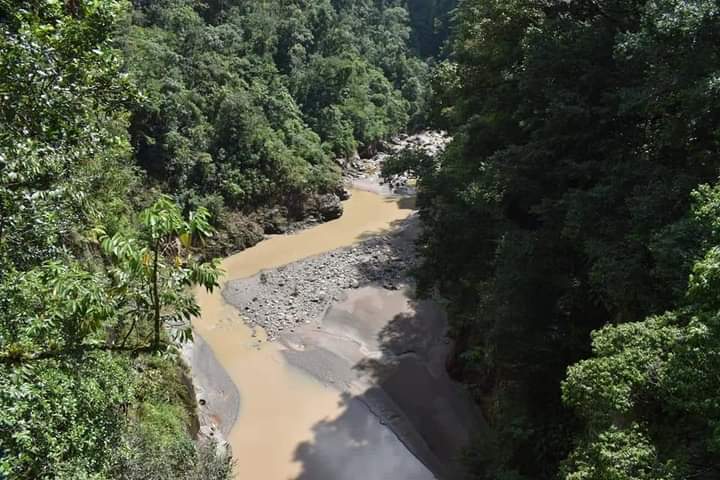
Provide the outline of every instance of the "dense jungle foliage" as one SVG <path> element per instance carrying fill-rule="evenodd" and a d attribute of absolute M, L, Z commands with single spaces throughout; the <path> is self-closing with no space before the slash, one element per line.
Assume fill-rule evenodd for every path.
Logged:
<path fill-rule="evenodd" d="M 120 0 L 0 0 L 0 479 L 227 479 L 232 466 L 210 446 L 193 443 L 194 399 L 185 386 L 175 341 L 187 338 L 189 318 L 199 313 L 191 287 L 215 288 L 219 272 L 206 247 L 220 242 L 231 249 L 250 243 L 245 237 L 255 234 L 246 217 L 263 208 L 285 206 L 288 215 L 302 216 L 303 203 L 313 194 L 334 192 L 340 187 L 340 171 L 333 159 L 350 154 L 398 131 L 423 122 L 428 103 L 427 64 L 415 54 L 420 50 L 437 54 L 444 35 L 434 33 L 428 42 L 411 34 L 410 16 L 403 2 L 273 1 L 266 2 L 165 0 L 128 2 Z M 427 28 L 435 24 L 433 5 L 415 16 Z"/>
<path fill-rule="evenodd" d="M 720 240 L 718 236 L 720 99 L 720 12 L 717 2 L 673 0 L 642 1 L 462 0 L 455 14 L 448 59 L 434 69 L 432 110 L 438 123 L 449 128 L 455 139 L 444 156 L 435 160 L 418 155 L 387 164 L 388 172 L 412 166 L 420 176 L 420 206 L 426 229 L 419 245 L 426 259 L 418 274 L 425 293 L 438 293 L 447 300 L 457 351 L 451 370 L 471 386 L 493 428 L 493 437 L 479 439 L 467 454 L 473 479 L 564 479 L 569 480 L 708 479 L 720 477 L 720 326 L 717 305 Z"/>
<path fill-rule="evenodd" d="M 134 89 L 121 70 L 121 61 L 112 44 L 118 20 L 127 10 L 121 2 L 101 1 L 65 4 L 58 2 L 0 2 L 2 41 L 0 52 L 0 340 L 0 477 L 10 479 L 56 479 L 227 478 L 230 463 L 215 456 L 211 447 L 195 446 L 190 435 L 194 399 L 182 384 L 183 371 L 161 325 L 183 335 L 187 319 L 198 310 L 186 288 L 195 284 L 213 288 L 218 273 L 213 263 L 198 263 L 191 251 L 194 243 L 211 233 L 207 211 L 199 210 L 187 222 L 175 202 L 163 197 L 139 215 L 130 199 L 139 188 L 140 178 L 130 165 L 132 156 L 127 137 L 128 104 Z M 164 251 L 185 233 L 183 249 Z"/>
<path fill-rule="evenodd" d="M 340 192 L 342 161 L 401 130 L 433 125 L 448 129 L 455 139 L 443 156 L 405 155 L 389 161 L 386 172 L 416 170 L 424 232 L 417 246 L 425 259 L 417 272 L 420 292 L 446 300 L 456 349 L 450 371 L 469 386 L 492 427 L 492 435 L 476 439 L 466 455 L 469 479 L 651 480 L 720 478 L 720 304 L 720 187 L 718 183 L 720 115 L 720 6 L 709 0 L 401 0 L 0 0 L 0 479 L 226 479 L 231 463 L 193 440 L 195 402 L 186 387 L 175 341 L 188 338 L 188 320 L 199 312 L 190 288 L 215 288 L 220 274 L 211 254 L 244 247 L 260 239 L 268 212 L 293 221 L 311 214 L 316 197 Z"/>
<path fill-rule="evenodd" d="M 431 1 L 415 2 L 424 8 L 414 8 L 414 22 L 427 33 L 413 35 L 408 11 L 401 0 L 370 1 L 309 0 L 249 2 L 245 1 L 137 0 L 127 35 L 122 39 L 128 73 L 141 86 L 143 95 L 131 108 L 130 131 L 138 162 L 157 186 L 179 197 L 185 205 L 208 207 L 222 232 L 226 250 L 241 247 L 259 239 L 251 217 L 240 229 L 241 218 L 267 205 L 282 207 L 282 216 L 295 220 L 303 218 L 314 194 L 333 193 L 341 189 L 340 169 L 334 159 L 351 157 L 359 148 L 371 148 L 374 143 L 408 126 L 423 124 L 429 99 L 428 66 L 413 51 L 438 52 L 444 29 L 436 29 L 435 21 L 444 10 Z"/>

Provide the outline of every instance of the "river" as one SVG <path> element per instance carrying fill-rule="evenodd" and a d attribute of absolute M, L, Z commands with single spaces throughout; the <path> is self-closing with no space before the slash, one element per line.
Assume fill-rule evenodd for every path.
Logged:
<path fill-rule="evenodd" d="M 198 291 L 197 297 L 203 316 L 194 321 L 194 331 L 202 337 L 239 391 L 240 408 L 228 439 L 237 463 L 237 477 L 247 480 L 290 480 L 309 477 L 299 451 L 299 445 L 312 446 L 316 440 L 319 425 L 327 425 L 341 417 L 365 424 L 367 439 L 351 441 L 374 444 L 370 457 L 354 466 L 359 471 L 347 474 L 343 477 L 372 479 L 391 474 L 394 479 L 424 479 L 433 477 L 416 458 L 407 451 L 390 430 L 357 405 L 349 405 L 341 392 L 289 364 L 282 353 L 283 347 L 278 343 L 266 341 L 262 333 L 253 332 L 239 317 L 238 310 L 224 302 L 221 291 L 225 284 L 235 279 L 253 276 L 262 270 L 282 266 L 298 260 L 351 244 L 390 229 L 392 224 L 409 216 L 412 210 L 406 199 L 389 198 L 368 192 L 356 190 L 344 205 L 345 213 L 341 218 L 291 235 L 271 237 L 254 247 L 227 258 L 222 264 L 225 274 L 221 287 L 212 293 Z M 329 477 L 311 480 L 340 480 Z"/>

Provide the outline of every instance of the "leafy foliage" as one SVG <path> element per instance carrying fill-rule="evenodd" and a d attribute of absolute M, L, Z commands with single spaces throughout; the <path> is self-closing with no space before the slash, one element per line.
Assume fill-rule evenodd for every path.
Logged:
<path fill-rule="evenodd" d="M 211 291 L 216 286 L 220 274 L 216 261 L 201 263 L 196 260 L 191 250 L 194 241 L 201 241 L 213 234 L 208 211 L 203 209 L 191 213 L 188 220 L 184 220 L 178 207 L 168 196 L 163 196 L 140 214 L 142 225 L 138 238 L 128 238 L 121 233 L 109 236 L 101 229 L 96 230 L 103 252 L 111 258 L 112 266 L 109 272 L 113 294 L 117 296 L 119 305 L 115 309 L 122 324 L 130 324 L 121 343 L 123 347 L 139 322 L 152 321 L 153 345 L 156 350 L 160 347 L 162 326 L 171 327 L 180 333 L 179 340 L 185 341 L 191 338 L 191 319 L 201 313 L 190 288 L 196 285 L 202 286 Z"/>
<path fill-rule="evenodd" d="M 715 2 L 637 2 L 607 1 L 551 2 L 464 0 L 457 8 L 449 59 L 438 66 L 432 77 L 435 96 L 431 108 L 456 139 L 444 156 L 431 165 L 418 165 L 421 213 L 427 228 L 419 246 L 426 259 L 420 274 L 420 288 L 427 293 L 437 292 L 449 299 L 452 333 L 458 344 L 452 371 L 472 385 L 495 431 L 492 455 L 478 447 L 470 456 L 476 478 L 555 478 L 559 465 L 572 450 L 572 433 L 580 424 L 562 403 L 559 387 L 568 365 L 590 355 L 590 332 L 607 324 L 624 324 L 682 306 L 694 261 L 708 248 L 713 228 L 693 219 L 690 194 L 702 184 L 715 182 L 718 171 L 718 106 L 714 86 L 719 67 L 716 47 L 720 30 Z M 594 385 L 589 391 L 574 382 L 567 399 L 584 414 L 610 415 L 615 422 L 595 431 L 594 442 L 574 452 L 569 478 L 666 478 L 682 474 L 689 454 L 661 443 L 650 425 L 666 425 L 665 410 L 635 406 L 637 388 L 657 380 L 644 366 L 661 362 L 690 320 L 653 320 L 642 327 L 632 323 L 615 327 L 595 338 L 600 359 L 571 371 Z M 641 421 L 634 415 L 624 423 L 616 417 L 636 408 L 645 409 Z M 711 291 L 712 279 L 697 265 L 693 282 L 704 276 Z M 696 376 L 672 363 L 674 369 L 688 381 Z M 688 412 L 676 412 L 675 421 L 688 421 Z M 688 448 L 704 448 L 691 438 Z"/>
<path fill-rule="evenodd" d="M 681 478 L 718 475 L 718 426 L 720 422 L 720 411 L 717 397 L 720 362 L 720 338 L 718 334 L 717 283 L 720 272 L 717 243 L 720 239 L 713 225 L 718 219 L 718 188 L 704 185 L 694 194 L 698 204 L 694 209 L 695 220 L 707 229 L 709 247 L 704 256 L 695 263 L 690 279 L 687 298 L 676 310 L 638 322 L 606 327 L 593 334 L 593 358 L 572 365 L 563 386 L 563 399 L 586 421 L 587 429 L 564 467 L 567 479 L 604 478 L 613 467 L 609 459 L 596 459 L 600 452 L 613 451 L 625 457 L 623 470 L 613 474 L 613 478 Z"/>
<path fill-rule="evenodd" d="M 145 97 L 134 106 L 130 131 L 139 163 L 164 190 L 175 193 L 190 205 L 211 207 L 221 229 L 229 229 L 230 211 L 248 212 L 263 206 L 286 206 L 290 218 L 303 217 L 303 205 L 312 194 L 334 192 L 340 185 L 339 170 L 332 157 L 347 156 L 414 123 L 421 123 L 427 105 L 426 66 L 410 49 L 410 18 L 402 2 L 275 0 L 265 2 L 166 0 L 156 2 L 136 2 L 132 25 L 124 41 L 129 73 L 143 89 Z"/>
<path fill-rule="evenodd" d="M 195 446 L 186 433 L 194 422 L 188 415 L 189 407 L 194 404 L 185 385 L 180 381 L 183 371 L 173 360 L 157 356 L 139 357 L 135 366 L 142 371 L 135 386 L 134 407 L 129 417 L 128 428 L 113 455 L 112 477 L 124 480 L 138 480 L 150 478 L 161 480 L 198 480 L 230 478 L 232 467 L 230 460 L 217 455 L 214 444 Z"/>
<path fill-rule="evenodd" d="M 99 275 L 88 272 L 76 263 L 68 264 L 54 261 L 25 272 L 12 272 L 2 281 L 3 295 L 0 301 L 4 312 L 3 321 L 0 325 L 0 358 L 22 358 L 57 352 L 78 350 L 81 346 L 96 345 L 99 338 L 94 334 L 115 315 L 114 306 L 106 292 L 104 279 Z"/>
<path fill-rule="evenodd" d="M 133 230 L 133 206 L 127 200 L 138 185 L 136 172 L 127 166 L 131 157 L 127 138 L 128 114 L 125 108 L 134 89 L 122 71 L 112 39 L 126 6 L 122 1 L 0 1 L 0 477 L 11 479 L 113 479 L 119 459 L 114 456 L 116 445 L 130 441 L 134 426 L 151 431 L 158 427 L 136 415 L 141 373 L 135 368 L 130 354 L 120 353 L 118 339 L 128 321 L 157 319 L 151 306 L 160 307 L 161 313 L 184 317 L 198 312 L 196 304 L 184 291 L 193 284 L 213 285 L 218 275 L 213 263 L 200 264 L 188 253 L 192 241 L 211 234 L 207 211 L 200 210 L 186 221 L 176 205 L 164 197 L 142 217 L 144 229 Z M 187 243 L 174 257 L 179 264 L 155 256 L 154 294 L 149 294 L 139 275 L 130 283 L 115 282 L 123 274 L 128 281 L 128 257 L 108 256 L 106 266 L 84 234 L 97 224 L 105 225 L 106 238 L 127 239 L 127 246 L 149 240 L 163 247 L 177 236 Z M 229 469 L 194 447 L 181 415 L 180 427 L 172 431 L 176 443 L 185 443 L 183 462 L 175 467 L 184 470 L 189 462 L 205 469 L 199 478 L 227 478 Z M 173 415 L 185 410 L 168 401 Z M 134 297 L 124 296 L 130 291 L 147 293 Z M 148 468 L 142 474 L 153 477 Z"/>
<path fill-rule="evenodd" d="M 80 12 L 66 12 L 62 2 L 0 2 L 0 97 L 0 263 L 1 271 L 13 265 L 22 269 L 59 254 L 58 244 L 86 226 L 100 215 L 111 217 L 127 212 L 127 207 L 116 199 L 125 197 L 133 179 L 131 171 L 121 165 L 127 162 L 129 154 L 125 131 L 126 117 L 121 107 L 128 85 L 125 77 L 118 72 L 119 61 L 111 46 L 112 20 L 122 8 L 120 2 L 83 2 Z M 95 198 L 85 195 L 90 189 L 99 192 Z"/>
<path fill-rule="evenodd" d="M 106 352 L 96 352 L 91 355 L 44 360 L 17 367 L 0 366 L 0 433 L 0 474 L 7 478 L 60 479 L 77 479 L 106 478 L 98 475 L 109 467 L 111 458 L 108 454 L 120 440 L 125 419 L 122 411 L 129 401 L 132 390 L 128 389 L 132 376 L 127 362 Z"/>

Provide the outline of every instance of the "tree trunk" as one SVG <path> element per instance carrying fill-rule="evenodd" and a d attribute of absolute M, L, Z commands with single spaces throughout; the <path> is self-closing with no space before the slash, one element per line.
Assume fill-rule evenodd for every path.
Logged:
<path fill-rule="evenodd" d="M 2 199 L 0 199 L 0 253 L 2 250 L 2 246 L 4 237 L 4 233 L 6 218 L 4 206 Z"/>
<path fill-rule="evenodd" d="M 160 329 L 161 327 L 160 310 L 159 287 L 158 282 L 158 262 L 160 242 L 159 238 L 156 242 L 154 252 L 153 281 L 153 293 L 154 315 L 154 349 L 158 351 L 160 344 Z"/>

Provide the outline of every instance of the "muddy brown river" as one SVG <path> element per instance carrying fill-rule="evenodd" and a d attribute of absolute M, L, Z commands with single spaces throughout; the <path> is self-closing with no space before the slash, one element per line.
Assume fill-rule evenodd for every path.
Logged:
<path fill-rule="evenodd" d="M 347 402 L 340 390 L 322 383 L 307 373 L 290 365 L 282 353 L 283 347 L 278 343 L 266 341 L 262 332 L 254 332 L 241 321 L 238 310 L 224 302 L 221 288 L 210 294 L 199 290 L 197 297 L 202 310 L 202 317 L 194 321 L 194 329 L 204 340 L 239 391 L 240 409 L 228 438 L 237 464 L 237 477 L 246 480 L 315 480 L 366 479 L 421 480 L 434 478 L 421 462 L 411 454 L 391 431 L 361 405 Z M 352 198 L 344 203 L 345 213 L 340 219 L 291 235 L 271 237 L 254 247 L 226 259 L 221 266 L 225 271 L 223 285 L 232 280 L 253 276 L 262 270 L 282 266 L 301 259 L 352 244 L 391 228 L 392 224 L 409 216 L 413 212 L 407 200 L 394 199 L 363 191 L 353 191 Z M 299 448 L 322 448 L 317 442 L 319 425 L 329 425 L 341 418 L 352 425 L 351 431 L 362 433 L 345 438 L 340 431 L 322 432 L 328 439 L 315 471 L 323 472 L 308 477 L 308 465 L 303 464 Z M 363 458 L 356 455 L 342 455 L 350 446 L 367 446 Z"/>

